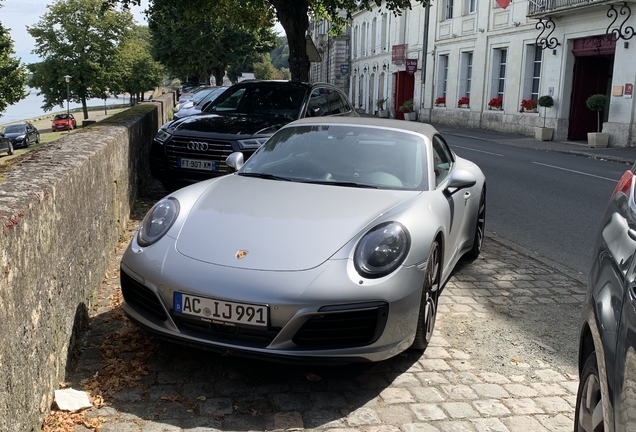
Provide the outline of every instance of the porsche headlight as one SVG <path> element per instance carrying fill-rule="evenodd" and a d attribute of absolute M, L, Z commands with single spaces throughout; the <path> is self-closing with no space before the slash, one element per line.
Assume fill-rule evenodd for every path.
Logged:
<path fill-rule="evenodd" d="M 163 144 L 166 141 L 172 136 L 168 131 L 163 128 L 162 128 L 160 129 L 159 129 L 155 137 L 156 140 Z"/>
<path fill-rule="evenodd" d="M 160 201 L 147 213 L 140 225 L 137 242 L 142 246 L 149 246 L 155 243 L 165 235 L 176 219 L 179 213 L 179 204 L 177 200 L 173 198 L 168 198 Z"/>
<path fill-rule="evenodd" d="M 368 278 L 379 278 L 388 275 L 404 262 L 410 248 L 410 236 L 406 228 L 398 222 L 389 222 L 378 225 L 365 234 L 358 244 L 354 254 L 354 264 L 356 269 L 361 276 Z"/>
<path fill-rule="evenodd" d="M 269 137 L 265 137 L 263 138 L 256 138 L 243 140 L 239 140 L 238 142 L 241 149 L 257 149 L 269 139 Z"/>

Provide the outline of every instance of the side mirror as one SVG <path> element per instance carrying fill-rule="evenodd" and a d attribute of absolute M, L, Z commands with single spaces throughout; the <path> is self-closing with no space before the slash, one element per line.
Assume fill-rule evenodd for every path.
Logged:
<path fill-rule="evenodd" d="M 233 170 L 231 171 L 237 171 L 243 166 L 244 162 L 244 156 L 242 152 L 233 152 L 226 158 L 226 162 L 227 166 Z"/>
<path fill-rule="evenodd" d="M 312 117 L 317 117 L 321 116 L 321 111 L 320 107 L 311 107 L 309 111 L 309 116 Z"/>
<path fill-rule="evenodd" d="M 471 173 L 465 170 L 461 169 L 455 169 L 450 175 L 449 182 L 445 190 L 446 195 L 450 196 L 462 189 L 470 188 L 476 184 L 476 180 L 475 176 Z"/>

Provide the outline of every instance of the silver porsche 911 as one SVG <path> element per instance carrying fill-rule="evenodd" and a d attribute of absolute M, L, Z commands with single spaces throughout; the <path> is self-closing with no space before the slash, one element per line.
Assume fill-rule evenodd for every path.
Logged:
<path fill-rule="evenodd" d="M 461 256 L 477 257 L 481 250 L 485 223 L 486 186 L 484 174 L 474 163 L 456 156 L 433 126 L 421 123 L 371 118 L 321 118 L 298 120 L 281 129 L 244 163 L 241 152 L 229 155 L 227 164 L 237 172 L 191 185 L 166 196 L 149 211 L 123 257 L 120 270 L 125 311 L 132 320 L 150 332 L 168 339 L 238 354 L 269 357 L 275 360 L 341 362 L 385 360 L 409 348 L 424 350 L 432 337 L 440 291 Z"/>

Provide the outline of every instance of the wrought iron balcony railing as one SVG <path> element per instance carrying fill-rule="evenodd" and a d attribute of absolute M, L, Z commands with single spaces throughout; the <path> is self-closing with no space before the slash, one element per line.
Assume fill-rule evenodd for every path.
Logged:
<path fill-rule="evenodd" d="M 600 4 L 608 2 L 608 0 L 529 0 L 528 15 L 530 17 L 537 15 L 543 15 L 548 12 L 581 7 L 582 6 L 586 6 L 594 4 Z"/>

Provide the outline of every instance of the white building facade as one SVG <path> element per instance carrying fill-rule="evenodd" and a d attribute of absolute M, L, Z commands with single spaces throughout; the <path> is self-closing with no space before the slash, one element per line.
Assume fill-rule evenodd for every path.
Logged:
<path fill-rule="evenodd" d="M 602 114 L 602 131 L 610 134 L 610 147 L 636 146 L 636 112 L 632 89 L 636 80 L 636 38 L 632 39 L 636 20 L 632 15 L 636 1 L 526 0 L 500 1 L 505 8 L 493 0 L 440 0 L 432 2 L 429 10 L 414 2 L 413 9 L 396 16 L 382 8 L 357 12 L 353 17 L 350 36 L 351 76 L 349 95 L 358 110 L 372 114 L 378 111 L 378 100 L 386 99 L 383 108 L 393 110 L 395 117 L 402 118 L 397 108 L 406 100 L 412 97 L 420 121 L 532 135 L 535 127 L 546 125 L 554 129 L 554 140 L 586 140 L 587 132 L 597 132 L 597 114 L 586 107 L 585 100 L 592 94 L 606 94 L 610 104 Z M 523 109 L 522 101 L 535 101 L 542 95 L 553 96 L 554 107 L 536 111 Z"/>

